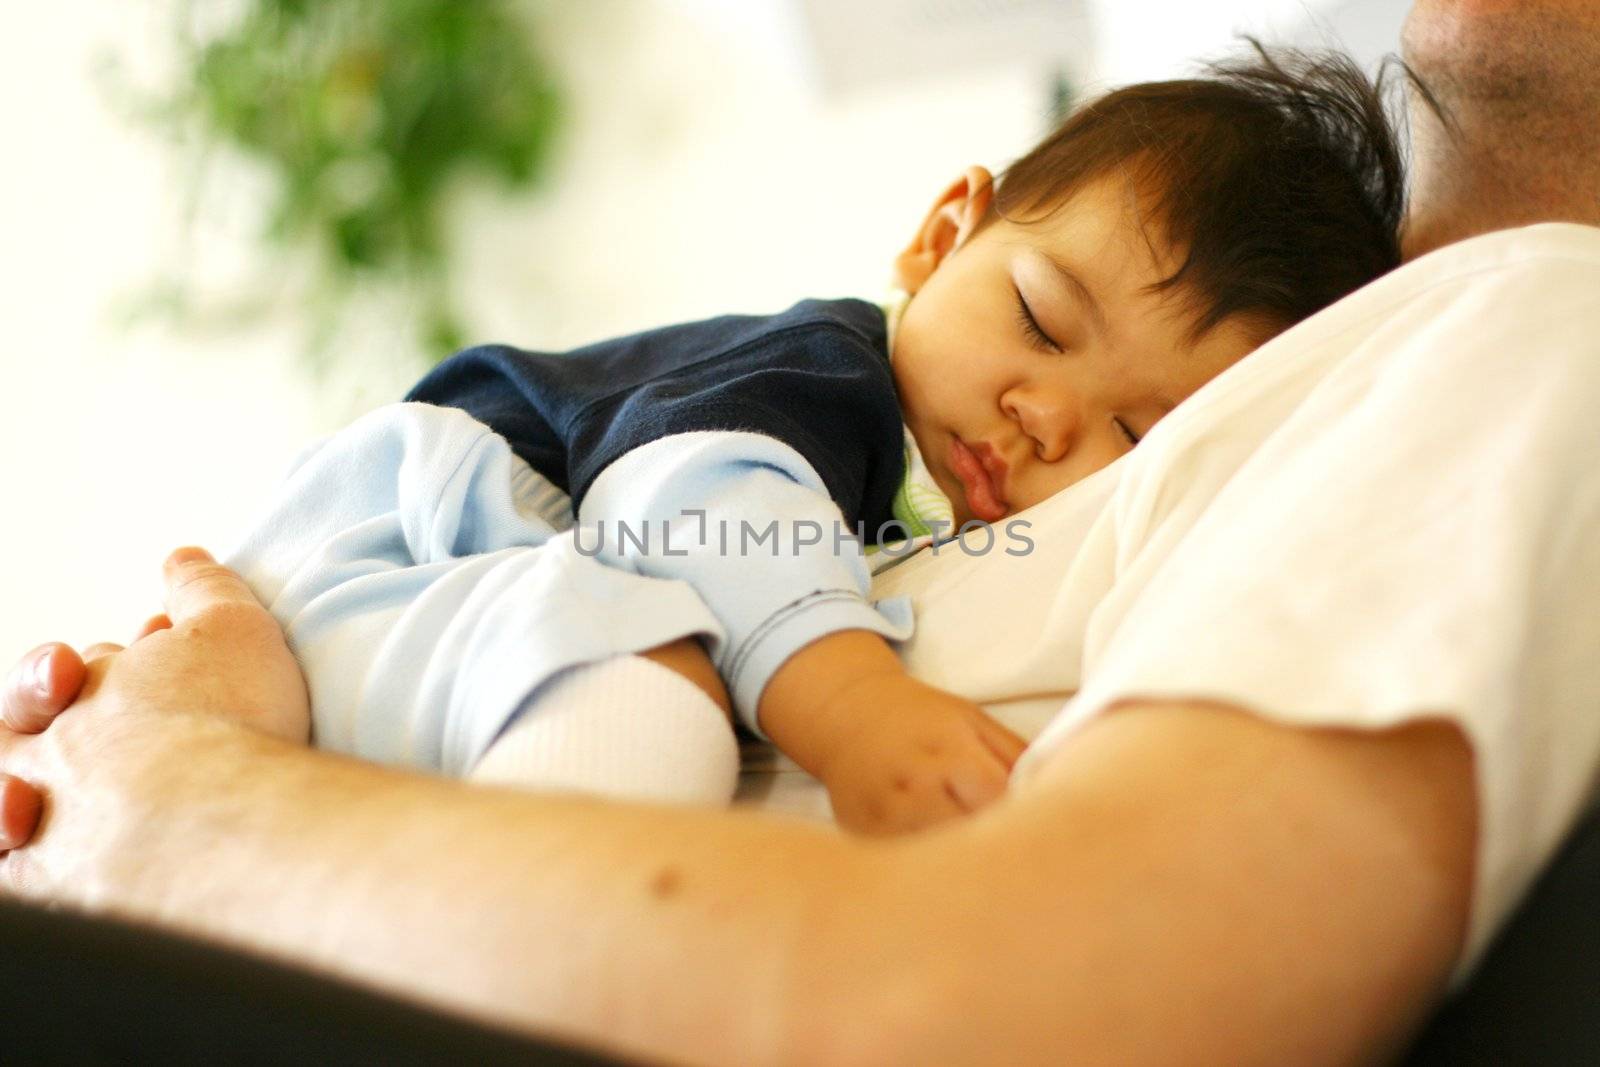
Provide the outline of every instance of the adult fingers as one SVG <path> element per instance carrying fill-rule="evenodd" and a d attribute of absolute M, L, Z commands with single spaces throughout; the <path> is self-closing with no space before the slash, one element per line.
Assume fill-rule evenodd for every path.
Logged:
<path fill-rule="evenodd" d="M 34 786 L 27 782 L 9 775 L 0 774 L 0 853 L 20 847 L 31 838 L 38 822 L 43 802 L 42 796 Z"/>
<path fill-rule="evenodd" d="M 203 548 L 185 547 L 175 551 L 165 560 L 164 569 L 166 614 L 172 624 L 180 625 L 217 606 L 242 605 L 265 611 L 237 573 L 217 563 Z"/>
<path fill-rule="evenodd" d="M 104 656 L 124 651 L 124 646 L 108 642 L 101 642 L 89 646 L 84 649 L 82 655 L 82 661 L 86 664 L 92 663 Z"/>
<path fill-rule="evenodd" d="M 36 733 L 45 729 L 56 716 L 75 701 L 87 677 L 84 660 L 66 644 L 52 643 L 34 649 L 21 658 L 8 675 L 0 699 L 0 718 L 9 729 L 23 733 Z"/>

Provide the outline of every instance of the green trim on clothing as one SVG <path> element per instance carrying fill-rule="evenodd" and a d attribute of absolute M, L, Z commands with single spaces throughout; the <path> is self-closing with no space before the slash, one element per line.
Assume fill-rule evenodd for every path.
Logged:
<path fill-rule="evenodd" d="M 928 470 L 910 429 L 906 427 L 904 431 L 905 477 L 890 503 L 893 517 L 904 525 L 908 536 L 897 544 L 920 537 L 934 538 L 937 528 L 940 541 L 954 535 L 954 515 L 951 501 L 938 486 Z M 882 306 L 885 313 L 891 362 L 897 325 L 908 298 L 904 293 L 897 293 Z M 882 546 L 869 544 L 864 550 L 869 557 L 880 551 Z"/>

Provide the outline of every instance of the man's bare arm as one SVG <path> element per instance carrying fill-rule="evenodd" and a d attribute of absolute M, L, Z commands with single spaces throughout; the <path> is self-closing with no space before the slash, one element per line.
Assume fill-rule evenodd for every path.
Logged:
<path fill-rule="evenodd" d="M 1392 1048 L 1438 993 L 1462 941 L 1470 886 L 1474 815 L 1470 752 L 1454 728 L 1429 724 L 1375 735 L 1287 729 L 1226 709 L 1175 705 L 1123 708 L 1085 729 L 1025 790 L 969 820 L 897 842 L 854 840 L 808 825 L 752 815 L 637 807 L 486 791 L 390 772 L 293 747 L 228 721 L 81 707 L 36 739 L 14 739 L 2 752 L 6 770 L 31 769 L 52 792 L 52 816 L 36 859 L 25 848 L 4 861 L 7 881 L 34 879 L 37 891 L 220 936 L 508 1022 L 639 1056 L 698 1063 L 1356 1063 Z M 70 857 L 48 851 L 52 834 L 77 844 Z"/>

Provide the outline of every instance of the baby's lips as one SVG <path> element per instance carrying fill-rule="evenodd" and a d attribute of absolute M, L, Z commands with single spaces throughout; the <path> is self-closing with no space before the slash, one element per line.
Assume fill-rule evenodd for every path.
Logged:
<path fill-rule="evenodd" d="M 1009 469 L 1007 463 L 991 444 L 985 441 L 980 441 L 969 447 L 973 454 L 978 460 L 987 476 L 996 504 L 1003 509 L 1008 506 L 1006 491 Z"/>
<path fill-rule="evenodd" d="M 962 482 L 969 510 L 982 521 L 994 522 L 1004 517 L 1006 511 L 1004 502 L 1000 500 L 991 475 L 979 458 L 960 438 L 951 437 L 949 461 L 952 470 Z"/>

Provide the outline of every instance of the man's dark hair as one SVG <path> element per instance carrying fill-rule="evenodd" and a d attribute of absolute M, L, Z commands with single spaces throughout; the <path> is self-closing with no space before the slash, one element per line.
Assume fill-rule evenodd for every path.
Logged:
<path fill-rule="evenodd" d="M 990 217 L 1024 223 L 1045 217 L 1085 183 L 1115 172 L 1125 174 L 1159 232 L 1186 256 L 1177 270 L 1155 286 L 1159 291 L 1181 290 L 1195 307 L 1195 338 L 1235 315 L 1266 336 L 1276 334 L 1399 264 L 1398 230 L 1404 205 L 1403 157 L 1385 107 L 1384 78 L 1370 79 L 1341 52 L 1269 49 L 1250 38 L 1253 56 L 1209 64 L 1203 78 L 1129 85 L 1092 101 L 1072 113 L 1052 134 L 998 176 Z"/>

